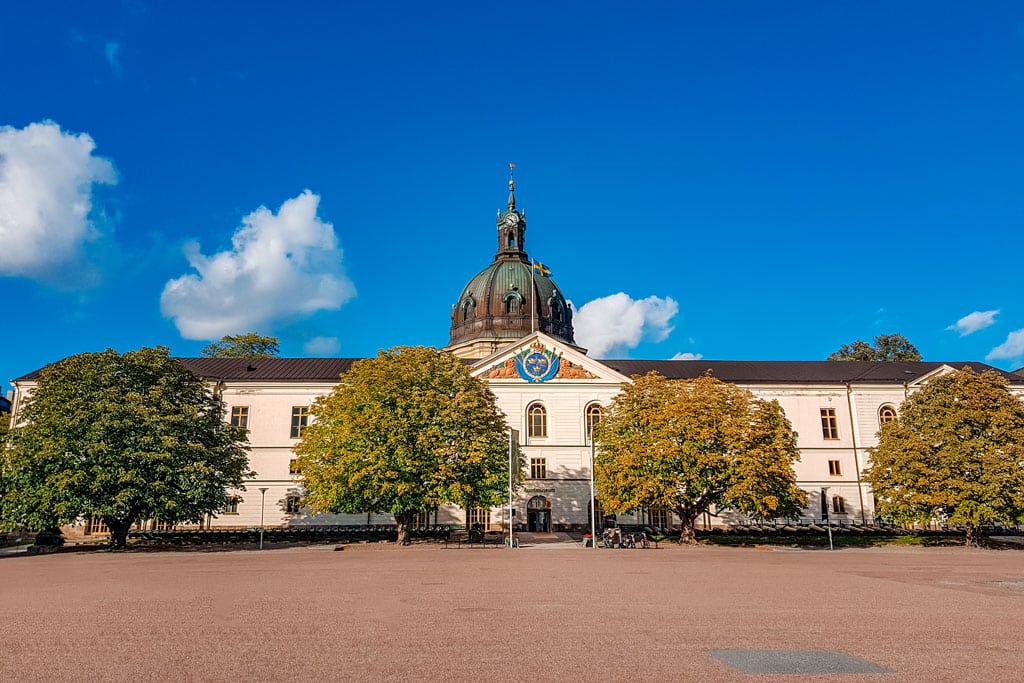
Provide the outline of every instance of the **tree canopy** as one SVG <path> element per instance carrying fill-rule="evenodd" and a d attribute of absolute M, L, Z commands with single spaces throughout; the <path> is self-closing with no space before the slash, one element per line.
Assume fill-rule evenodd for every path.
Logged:
<path fill-rule="evenodd" d="M 245 358 L 276 357 L 279 353 L 279 342 L 276 337 L 264 336 L 251 332 L 235 336 L 229 335 L 222 337 L 220 341 L 212 343 L 204 347 L 201 351 L 202 357 L 228 357 Z"/>
<path fill-rule="evenodd" d="M 412 516 L 443 504 L 453 503 L 465 508 L 497 505 L 506 498 L 508 482 L 505 424 L 489 388 L 471 376 L 465 365 L 453 355 L 425 347 L 401 347 L 379 353 L 375 358 L 356 361 L 331 393 L 316 400 L 311 409 L 314 420 L 295 449 L 307 492 L 305 502 L 315 512 L 381 512 L 395 515 L 400 543 L 406 544 Z"/>
<path fill-rule="evenodd" d="M 827 360 L 834 361 L 921 361 L 922 357 L 918 349 L 911 344 L 904 336 L 897 334 L 879 335 L 874 338 L 874 344 L 870 345 L 862 340 L 857 340 L 851 344 L 843 345 L 840 349 L 828 356 Z"/>
<path fill-rule="evenodd" d="M 227 487 L 242 488 L 242 478 L 249 475 L 245 431 L 224 422 L 224 402 L 207 388 L 204 382 L 168 356 L 168 349 L 159 346 L 120 354 L 112 350 L 74 355 L 42 370 L 37 385 L 19 412 L 20 425 L 12 430 L 3 468 L 4 485 L 2 513 L 6 525 L 42 529 L 73 522 L 86 515 L 101 518 L 110 530 L 112 547 L 124 547 L 129 527 L 140 520 L 153 518 L 174 523 L 200 521 L 205 515 L 223 508 L 228 502 Z"/>
<path fill-rule="evenodd" d="M 671 381 L 655 373 L 636 378 L 616 397 L 595 431 L 599 448 L 595 463 L 595 476 L 603 507 L 617 511 L 646 508 L 672 510 L 682 521 L 681 543 L 694 543 L 695 520 L 713 506 L 732 509 L 760 519 L 795 517 L 806 504 L 806 494 L 797 487 L 793 464 L 799 460 L 795 433 L 778 402 L 758 400 L 748 391 L 706 375 L 695 380 Z"/>
<path fill-rule="evenodd" d="M 898 420 L 882 425 L 878 446 L 870 450 L 872 462 L 866 473 L 876 495 L 878 512 L 899 522 L 928 522 L 939 516 L 966 528 L 968 545 L 977 543 L 979 525 L 994 523 L 1015 524 L 1024 517 L 1024 402 L 1010 392 L 1006 381 L 997 372 L 974 373 L 968 366 L 960 370 L 934 378 L 902 403 Z"/>

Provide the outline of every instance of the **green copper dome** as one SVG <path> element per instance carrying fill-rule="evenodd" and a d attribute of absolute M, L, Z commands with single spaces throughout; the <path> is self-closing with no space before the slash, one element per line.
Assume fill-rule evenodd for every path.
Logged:
<path fill-rule="evenodd" d="M 450 346 L 478 340 L 515 340 L 538 330 L 573 345 L 572 312 L 560 290 L 542 266 L 534 267 L 524 248 L 526 224 L 525 214 L 515 209 L 514 180 L 509 180 L 508 210 L 499 213 L 497 221 L 499 248 L 493 263 L 473 277 L 463 290 L 452 311 Z"/>

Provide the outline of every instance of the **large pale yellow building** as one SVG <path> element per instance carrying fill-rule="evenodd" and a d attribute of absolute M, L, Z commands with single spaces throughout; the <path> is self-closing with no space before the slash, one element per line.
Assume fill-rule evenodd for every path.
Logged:
<path fill-rule="evenodd" d="M 472 373 L 489 384 L 510 427 L 518 433 L 530 476 L 513 501 L 515 527 L 532 531 L 587 529 L 590 523 L 591 428 L 630 376 L 655 371 L 669 378 L 696 378 L 709 371 L 717 378 L 742 386 L 761 398 L 778 400 L 796 431 L 802 460 L 796 465 L 798 485 L 809 493 L 804 521 L 820 521 L 827 511 L 832 521 L 871 523 L 874 509 L 871 488 L 860 478 L 881 423 L 895 418 L 903 398 L 934 376 L 966 365 L 1003 374 L 1017 392 L 1024 394 L 1024 378 L 980 363 L 660 360 L 598 360 L 590 357 L 574 340 L 571 308 L 565 296 L 543 268 L 535 268 L 525 249 L 526 218 L 517 208 L 511 181 L 507 208 L 497 218 L 498 247 L 492 263 L 471 278 L 452 306 L 449 351 L 472 362 Z M 330 391 L 355 359 L 325 358 L 187 358 L 180 361 L 220 391 L 228 407 L 227 419 L 249 429 L 251 469 L 256 473 L 229 509 L 208 520 L 212 527 L 238 527 L 333 524 L 381 524 L 393 521 L 388 515 L 311 515 L 300 507 L 301 477 L 295 470 L 293 449 L 309 420 L 309 408 L 315 398 Z M 486 510 L 437 509 L 421 522 L 501 526 L 509 521 L 508 505 Z M 638 510 L 618 520 L 664 527 L 672 524 L 671 515 L 659 510 Z M 726 509 L 702 519 L 705 525 L 726 525 L 743 520 Z M 19 401 L 33 389 L 37 372 L 16 380 L 15 415 Z"/>

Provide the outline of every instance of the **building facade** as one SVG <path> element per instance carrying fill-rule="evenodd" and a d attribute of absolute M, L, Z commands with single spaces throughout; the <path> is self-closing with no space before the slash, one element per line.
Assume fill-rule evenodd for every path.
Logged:
<path fill-rule="evenodd" d="M 630 377 L 654 371 L 670 379 L 693 379 L 707 373 L 751 391 L 758 398 L 778 401 L 796 431 L 801 458 L 795 467 L 798 485 L 807 492 L 809 504 L 800 517 L 805 521 L 835 521 L 866 524 L 874 520 L 873 495 L 862 474 L 882 423 L 896 418 L 903 399 L 935 375 L 968 365 L 977 371 L 996 370 L 1010 381 L 1013 390 L 1024 396 L 1024 377 L 974 362 L 891 362 L 648 360 L 600 360 L 589 357 L 574 339 L 571 307 L 545 267 L 530 260 L 525 247 L 526 216 L 515 207 L 514 183 L 510 180 L 507 208 L 497 216 L 498 249 L 492 262 L 468 281 L 451 308 L 449 351 L 467 360 L 474 375 L 490 386 L 525 458 L 527 479 L 512 501 L 512 516 L 507 505 L 485 510 L 442 507 L 418 520 L 421 524 L 480 524 L 493 529 L 512 523 L 519 530 L 542 531 L 589 528 L 593 502 L 590 495 L 593 426 Z M 302 480 L 293 451 L 310 419 L 310 407 L 316 397 L 330 392 L 356 359 L 324 358 L 182 358 L 181 362 L 220 393 L 228 407 L 225 419 L 249 430 L 250 467 L 256 473 L 234 497 L 230 507 L 206 521 L 210 527 L 235 527 L 393 523 L 389 515 L 369 513 L 354 515 L 312 515 L 301 507 Z M 675 520 L 664 510 L 637 510 L 618 516 L 618 521 L 668 528 Z M 702 519 L 704 526 L 723 526 L 747 521 L 729 510 L 716 510 Z M 38 372 L 15 380 L 14 410 L 33 389 Z M 605 517 L 597 492 L 597 517 Z"/>

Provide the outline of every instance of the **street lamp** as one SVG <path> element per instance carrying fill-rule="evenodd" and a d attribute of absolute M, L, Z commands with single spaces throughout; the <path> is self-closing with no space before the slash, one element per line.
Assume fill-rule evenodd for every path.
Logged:
<path fill-rule="evenodd" d="M 590 441 L 590 472 L 589 470 L 590 516 L 591 546 L 594 550 L 597 548 L 596 527 L 596 504 L 594 475 L 595 445 L 592 431 L 591 430 Z"/>
<path fill-rule="evenodd" d="M 830 487 L 825 486 L 821 488 L 821 493 L 823 500 L 824 522 L 825 520 L 828 534 L 830 550 L 834 550 L 829 510 L 829 503 L 827 493 Z"/>
<path fill-rule="evenodd" d="M 261 518 L 259 540 L 259 549 L 263 550 L 264 534 L 264 520 L 265 498 L 265 494 L 268 489 L 267 487 L 260 487 L 259 490 L 261 493 Z"/>

